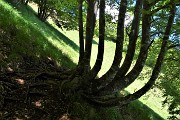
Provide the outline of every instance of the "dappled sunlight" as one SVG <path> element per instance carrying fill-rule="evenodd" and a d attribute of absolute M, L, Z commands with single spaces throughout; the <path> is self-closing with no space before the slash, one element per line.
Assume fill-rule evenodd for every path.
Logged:
<path fill-rule="evenodd" d="M 42 107 L 42 100 L 37 100 L 39 101 L 35 101 L 34 104 L 36 107 Z"/>
<path fill-rule="evenodd" d="M 16 7 L 12 7 L 11 5 L 7 4 L 2 0 L 0 2 L 0 7 L 2 5 L 6 8 L 8 8 L 5 10 L 10 9 L 11 9 L 12 10 L 10 11 L 7 11 L 12 14 L 10 15 L 12 15 L 16 18 L 23 18 L 20 14 L 20 12 L 16 11 L 12 11 L 13 8 L 14 9 L 16 9 Z"/>
<path fill-rule="evenodd" d="M 11 24 L 15 24 L 17 25 L 18 33 L 17 35 L 19 38 L 19 40 L 16 36 L 13 38 L 17 38 L 18 39 L 15 39 L 17 44 L 16 49 L 19 49 L 18 54 L 26 51 L 30 51 L 34 53 L 31 54 L 44 54 L 53 57 L 53 59 L 59 60 L 57 62 L 61 64 L 59 65 L 64 65 L 68 67 L 74 67 L 77 62 L 78 54 L 78 46 L 72 41 L 65 36 L 58 32 L 59 36 L 56 35 L 54 30 L 53 30 L 51 25 L 48 24 L 50 23 L 43 23 L 32 13 L 34 12 L 30 10 L 32 9 L 27 9 L 23 8 L 21 9 L 25 9 L 22 13 L 23 16 L 18 15 L 16 16 L 20 12 L 14 13 L 15 10 L 12 10 L 11 6 L 8 6 L 7 10 L 12 11 L 12 12 L 12 15 L 15 15 L 18 21 L 14 21 L 13 22 L 14 18 L 12 19 Z M 29 43 L 25 44 L 23 40 L 24 39 Z M 31 14 L 26 15 L 27 11 Z M 8 71 L 13 71 L 10 69 L 10 67 Z M 44 51 L 41 50 L 43 47 Z M 1 4 L 5 4 L 6 5 L 7 4 L 3 3 Z M 20 38 L 24 38 L 23 39 L 20 39 Z M 11 16 L 11 15 L 9 16 L 10 18 Z M 74 47 L 72 46 L 73 44 L 74 46 Z M 24 31 L 19 31 L 22 30 Z M 31 45 L 32 43 L 32 47 Z"/>
<path fill-rule="evenodd" d="M 68 114 L 64 114 L 57 120 L 70 120 L 70 119 Z"/>
<path fill-rule="evenodd" d="M 54 30 L 50 31 L 49 29 L 46 29 L 45 27 L 41 27 L 43 24 L 43 26 L 47 24 L 39 22 L 37 24 L 37 21 L 35 22 L 32 21 L 34 18 L 35 20 L 35 16 L 32 16 L 33 19 L 32 20 L 28 20 L 28 16 L 24 16 L 22 17 L 20 12 L 16 11 L 18 12 L 12 11 L 13 12 L 12 15 L 16 15 L 15 16 L 19 21 L 19 19 L 24 21 L 22 22 L 25 22 L 25 26 L 27 26 L 31 25 L 32 28 L 30 29 L 39 30 L 38 32 L 42 34 L 44 37 L 48 38 L 48 42 L 50 43 L 57 48 L 62 51 L 63 55 L 63 56 L 67 56 L 66 58 L 68 57 L 69 58 L 75 63 L 77 63 L 78 53 L 78 47 L 74 42 L 67 38 L 66 36 L 63 36 L 59 33 L 59 38 L 56 36 L 58 35 L 56 35 Z M 36 41 L 33 39 L 38 39 L 38 41 L 36 42 L 43 40 L 45 40 L 41 42 L 46 42 L 45 39 L 41 38 L 33 38 L 35 36 L 31 36 L 33 40 Z M 12 7 L 7 5 L 7 4 L 3 3 L 1 3 L 6 5 L 5 7 L 7 7 L 10 11 L 10 9 L 14 9 Z M 33 30 L 27 29 L 26 30 L 29 36 L 30 35 L 31 35 L 31 31 Z M 50 47 L 46 45 L 48 44 L 43 44 L 44 48 Z M 66 39 L 64 40 L 65 37 L 68 39 Z M 21 29 L 23 28 L 19 28 L 17 29 Z M 31 15 L 33 15 L 32 12 Z M 62 39 L 60 38 L 63 37 Z M 71 43 L 73 44 L 68 44 Z M 2 0 L 1 2 L 3 2 Z M 28 28 L 30 28 L 29 26 Z M 41 28 L 45 28 L 43 29 Z M 68 48 L 68 52 L 67 50 Z M 55 54 L 54 52 L 53 54 Z M 50 37 L 51 36 L 53 37 Z"/>
<path fill-rule="evenodd" d="M 23 85 L 25 84 L 25 80 L 21 79 L 17 78 L 19 79 L 15 79 L 18 84 Z"/>
<path fill-rule="evenodd" d="M 7 70 L 7 71 L 11 72 L 15 71 L 10 67 L 8 65 Z"/>
<path fill-rule="evenodd" d="M 65 52 L 65 56 L 69 56 L 74 63 L 77 63 L 78 55 L 79 45 L 78 47 L 77 43 L 74 43 L 74 37 L 73 40 L 69 39 L 68 37 L 64 35 L 50 24 L 51 23 L 46 23 L 44 24 L 50 28 L 50 29 L 39 27 L 39 25 L 33 25 L 36 29 L 40 29 L 41 33 L 47 38 L 48 42 L 49 42 L 54 46 L 60 50 L 61 50 L 64 55 Z M 28 4 L 37 12 L 37 5 L 33 3 Z M 78 36 L 77 37 L 78 39 Z"/>
<path fill-rule="evenodd" d="M 131 93 L 134 93 L 135 92 L 145 85 L 149 79 L 152 71 L 153 70 L 149 67 L 145 66 L 137 79 L 130 85 L 124 90 L 126 90 Z"/>
<path fill-rule="evenodd" d="M 69 56 L 71 60 L 75 63 L 79 62 L 78 61 L 78 57 L 79 41 L 78 31 L 74 30 L 70 30 L 68 31 L 59 29 L 53 22 L 49 17 L 47 25 L 53 30 L 51 31 L 44 29 L 41 30 L 43 35 L 45 35 L 49 43 L 51 43 L 53 46 L 62 51 L 62 54 L 66 56 Z M 115 52 L 115 42 L 105 41 L 105 48 L 104 58 L 102 66 L 102 68 L 99 73 L 98 76 L 102 76 L 110 67 L 113 61 L 113 59 L 112 59 Z M 94 64 L 97 56 L 98 42 L 98 38 L 95 37 L 93 41 L 94 41 L 95 44 L 92 45 L 91 66 L 93 67 Z M 36 6 L 30 4 L 31 7 L 35 7 L 32 9 L 34 9 L 38 6 Z M 35 26 L 36 27 L 39 25 Z"/>

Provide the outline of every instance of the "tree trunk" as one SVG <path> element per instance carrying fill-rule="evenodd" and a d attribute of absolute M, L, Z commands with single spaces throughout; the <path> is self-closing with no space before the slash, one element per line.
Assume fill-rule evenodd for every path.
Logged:
<path fill-rule="evenodd" d="M 93 22 L 94 18 L 91 16 L 94 16 L 94 0 L 87 0 L 88 4 L 87 14 L 86 27 L 86 38 L 85 47 L 84 62 L 84 69 L 85 75 L 90 69 L 90 64 L 91 52 L 92 46 L 93 26 Z"/>
<path fill-rule="evenodd" d="M 104 50 L 104 44 L 105 28 L 105 0 L 100 0 L 100 4 L 99 17 L 99 39 L 98 52 L 96 61 L 94 67 L 86 74 L 82 77 L 82 81 L 84 85 L 82 86 L 85 86 L 85 84 L 87 85 L 91 82 L 92 82 L 97 75 L 101 68 L 103 60 Z M 92 88 L 92 86 L 89 87 Z M 89 86 L 86 86 L 86 88 L 87 87 Z"/>
<path fill-rule="evenodd" d="M 125 15 L 127 7 L 127 0 L 122 0 L 120 5 L 118 19 L 117 34 L 116 47 L 114 59 L 110 69 L 109 69 L 107 73 L 102 76 L 98 81 L 101 81 L 100 85 L 102 82 L 103 86 L 112 81 L 114 78 L 119 68 L 119 67 L 122 57 L 123 44 L 124 40 L 124 29 Z M 98 85 L 97 83 L 96 85 Z"/>
<path fill-rule="evenodd" d="M 79 9 L 79 16 L 78 20 L 79 30 L 79 43 L 80 47 L 79 52 L 79 59 L 78 66 L 83 66 L 82 63 L 83 65 L 84 51 L 84 42 L 83 27 L 83 21 L 82 6 L 83 0 L 79 0 L 78 3 L 79 1 L 78 11 Z"/>
<path fill-rule="evenodd" d="M 121 106 L 129 103 L 130 102 L 135 100 L 139 98 L 147 92 L 152 87 L 160 72 L 161 67 L 163 62 L 164 57 L 167 50 L 167 45 L 170 34 L 171 29 L 173 24 L 174 19 L 176 10 L 175 4 L 172 4 L 171 7 L 170 11 L 170 15 L 168 21 L 162 42 L 161 49 L 159 54 L 154 68 L 151 76 L 148 82 L 140 89 L 134 93 L 132 94 L 130 94 L 124 97 L 119 97 L 115 95 L 113 96 L 114 95 L 103 97 L 95 97 L 91 96 L 83 95 L 89 102 L 95 105 L 106 106 L 106 107 L 113 106 L 117 106 L 117 105 Z M 144 3 L 144 6 L 148 5 L 145 1 Z"/>
<path fill-rule="evenodd" d="M 99 91 L 104 91 L 103 94 L 107 94 L 106 93 L 105 91 L 109 92 L 107 93 L 116 92 L 123 89 L 129 85 L 135 80 L 142 70 L 143 66 L 144 67 L 148 52 L 148 50 L 150 43 L 150 37 L 149 39 L 150 31 L 150 22 L 151 24 L 150 17 L 152 17 L 148 14 L 144 13 L 142 19 L 142 36 L 141 47 L 139 55 L 135 65 L 133 68 L 126 76 L 118 77 L 118 80 L 116 76 L 115 79 L 111 80 L 113 81 L 101 90 Z M 144 2 L 143 9 L 148 11 L 149 9 L 150 11 L 150 6 Z M 119 74 L 115 75 L 118 76 L 118 75 Z M 131 45 L 133 45 L 132 43 Z"/>
<path fill-rule="evenodd" d="M 126 56 L 122 65 L 118 71 L 117 76 L 116 74 L 116 79 L 118 79 L 124 76 L 128 71 L 132 63 L 135 52 L 136 47 L 136 43 L 138 36 L 139 32 L 139 28 L 141 13 L 142 4 L 142 0 L 137 0 L 136 3 L 135 7 L 134 16 L 132 23 L 132 27 L 130 33 L 129 39 L 129 43 L 127 52 Z"/>
<path fill-rule="evenodd" d="M 44 22 L 45 20 L 46 22 L 46 20 L 49 15 L 47 13 L 47 0 L 40 0 L 38 3 L 39 7 L 38 8 L 38 16 L 40 20 Z"/>

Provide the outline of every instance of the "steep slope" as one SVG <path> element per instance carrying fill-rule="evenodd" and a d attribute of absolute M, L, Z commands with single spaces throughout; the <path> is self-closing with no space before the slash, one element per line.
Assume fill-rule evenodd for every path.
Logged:
<path fill-rule="evenodd" d="M 58 64 L 62 66 L 72 68 L 75 64 L 77 56 L 78 46 L 72 41 L 64 35 L 59 32 L 50 25 L 47 23 L 42 23 L 35 15 L 30 9 L 23 6 L 17 5 L 14 8 L 3 1 L 1 0 L 0 3 L 0 11 L 1 9 L 0 18 L 0 25 L 1 39 L 4 44 L 5 40 L 9 45 L 9 49 L 11 49 L 7 55 L 6 53 L 7 59 L 16 59 L 12 57 L 22 54 L 39 56 L 43 55 L 44 56 L 48 56 L 52 58 L 57 60 Z M 2 52 L 3 50 L 1 46 Z M 3 45 L 6 46 L 7 48 L 7 45 Z"/>

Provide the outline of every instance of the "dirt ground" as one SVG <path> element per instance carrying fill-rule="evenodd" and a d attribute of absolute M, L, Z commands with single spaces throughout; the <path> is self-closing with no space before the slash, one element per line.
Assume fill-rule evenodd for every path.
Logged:
<path fill-rule="evenodd" d="M 67 114 L 66 114 L 68 105 L 68 101 L 61 95 L 60 94 L 60 88 L 59 86 L 61 82 L 61 80 L 66 79 L 67 75 L 63 75 L 62 73 L 67 70 L 63 69 L 57 68 L 51 64 L 50 65 L 50 61 L 47 57 L 46 61 L 45 59 L 40 60 L 39 64 L 36 65 L 26 66 L 26 64 L 23 65 L 23 68 L 17 68 L 22 71 L 16 71 L 12 68 L 9 66 L 5 66 L 8 68 L 2 68 L 0 69 L 5 71 L 1 71 L 0 76 L 0 99 L 1 97 L 0 104 L 0 119 L 3 120 L 55 120 L 59 118 L 60 119 L 69 119 Z M 31 61 L 31 63 L 37 63 L 37 61 Z M 42 67 L 46 67 L 46 69 L 42 69 Z M 50 73 L 50 75 L 48 74 L 46 73 Z"/>

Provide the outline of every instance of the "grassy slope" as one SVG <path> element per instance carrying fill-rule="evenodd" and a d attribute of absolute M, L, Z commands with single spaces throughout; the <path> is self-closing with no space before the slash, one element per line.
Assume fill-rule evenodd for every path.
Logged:
<path fill-rule="evenodd" d="M 3 29 L 7 29 L 11 28 L 12 25 L 14 27 L 13 28 L 16 33 L 16 37 L 15 39 L 16 43 L 18 43 L 14 51 L 16 53 L 28 53 L 39 55 L 39 54 L 43 54 L 51 57 L 55 59 L 60 63 L 58 64 L 68 67 L 74 67 L 75 65 L 76 60 L 77 56 L 78 46 L 64 35 L 60 33 L 56 33 L 58 32 L 51 26 L 38 20 L 36 16 L 31 12 L 27 9 L 20 5 L 18 9 L 21 9 L 21 13 L 20 11 L 15 11 L 16 8 L 13 8 L 7 4 L 5 4 L 2 0 L 0 8 L 2 12 L 0 14 L 0 24 Z M 33 45 L 33 46 L 30 45 L 34 44 Z"/>
<path fill-rule="evenodd" d="M 19 7 L 23 12 L 16 11 L 11 7 L 7 4 L 0 0 L 0 11 L 4 10 L 0 14 L 0 26 L 4 29 L 8 29 L 10 26 L 15 25 L 17 30 L 18 37 L 16 39 L 17 45 L 16 43 L 15 50 L 11 53 L 14 54 L 20 53 L 22 52 L 30 54 L 37 54 L 35 55 L 43 54 L 51 57 L 57 60 L 60 65 L 71 68 L 74 67 L 77 62 L 78 58 L 78 31 L 64 31 L 57 29 L 54 29 L 51 25 L 43 23 L 37 19 L 37 18 L 30 10 L 23 8 L 25 7 L 19 6 Z M 145 96 L 140 99 L 140 101 L 136 101 L 130 104 L 130 106 L 127 111 L 131 112 L 134 114 L 138 114 L 136 118 L 141 119 L 152 119 L 157 120 L 162 119 L 155 113 L 157 113 L 166 119 L 167 118 L 167 114 L 166 110 L 162 110 L 160 102 L 163 99 L 158 96 L 151 95 L 149 91 Z M 115 47 L 114 43 L 110 42 L 105 42 L 105 58 L 103 64 L 103 68 L 99 75 L 101 75 L 107 71 L 111 64 L 114 53 L 114 49 Z M 92 64 L 91 62 L 92 66 L 96 58 L 97 50 L 97 40 L 93 41 Z M 136 88 L 135 86 L 143 85 L 141 78 L 130 88 L 126 89 L 132 93 Z M 148 77 L 144 77 L 145 73 L 140 76 L 146 79 Z M 149 109 L 146 105 L 145 106 L 146 102 L 149 107 L 150 107 L 154 110 Z M 139 111 L 139 113 L 133 112 L 134 111 Z M 145 68 L 146 72 L 149 68 Z M 57 30 L 61 31 L 61 33 L 57 31 Z M 158 90 L 156 94 L 159 94 Z M 147 96 L 151 96 L 148 99 Z M 33 44 L 34 47 L 30 46 Z M 140 102 L 142 100 L 143 104 Z"/>

